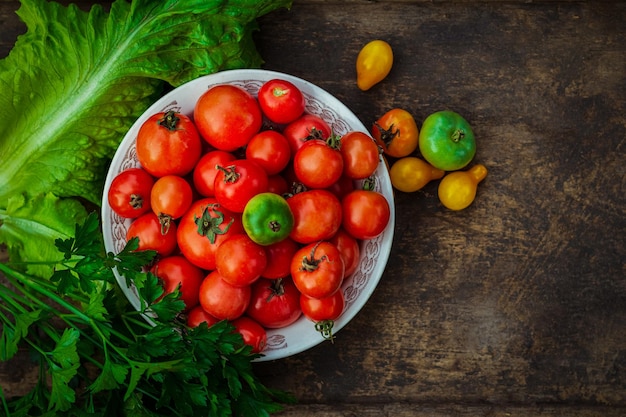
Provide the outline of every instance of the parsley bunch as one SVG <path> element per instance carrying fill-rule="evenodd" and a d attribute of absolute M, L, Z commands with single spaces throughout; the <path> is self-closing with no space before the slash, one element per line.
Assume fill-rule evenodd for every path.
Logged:
<path fill-rule="evenodd" d="M 253 375 L 251 362 L 255 357 L 231 324 L 225 321 L 210 327 L 188 328 L 179 317 L 184 307 L 177 292 L 165 295 L 157 277 L 143 269 L 156 255 L 151 251 L 137 251 L 138 240 L 131 240 L 119 254 L 105 253 L 97 215 L 91 213 L 82 224 L 76 225 L 75 236 L 64 240 L 57 239 L 56 246 L 62 254 L 49 281 L 0 263 L 0 271 L 10 283 L 0 287 L 0 321 L 2 328 L 0 339 L 0 360 L 9 361 L 20 348 L 28 348 L 40 368 L 38 381 L 29 393 L 21 397 L 6 399 L 0 387 L 0 414 L 12 417 L 31 416 L 266 416 L 282 408 L 282 403 L 292 401 L 289 395 L 264 387 Z M 140 311 L 134 310 L 118 286 L 113 271 L 114 267 L 134 285 L 141 299 Z"/>

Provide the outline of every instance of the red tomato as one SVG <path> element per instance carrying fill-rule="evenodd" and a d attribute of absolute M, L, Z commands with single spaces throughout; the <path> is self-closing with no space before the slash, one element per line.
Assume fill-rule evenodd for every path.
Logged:
<path fill-rule="evenodd" d="M 231 153 L 224 151 L 214 150 L 208 152 L 202 156 L 196 165 L 193 172 L 193 183 L 196 190 L 199 194 L 205 197 L 214 197 L 214 181 L 218 171 L 216 167 L 218 165 L 225 166 L 237 158 Z"/>
<path fill-rule="evenodd" d="M 360 258 L 360 248 L 358 240 L 341 228 L 328 242 L 332 243 L 337 246 L 342 256 L 345 268 L 345 275 L 346 277 L 354 273 L 358 266 Z"/>
<path fill-rule="evenodd" d="M 207 313 L 220 320 L 233 320 L 241 316 L 245 311 L 250 301 L 251 291 L 251 286 L 237 287 L 226 282 L 215 269 L 205 277 L 201 284 L 199 292 L 199 301 L 201 306 Z"/>
<path fill-rule="evenodd" d="M 266 172 L 268 176 L 277 174 L 283 170 L 291 160 L 291 150 L 288 142 L 284 135 L 274 130 L 264 130 L 253 136 L 245 149 L 246 159 L 257 162 Z"/>
<path fill-rule="evenodd" d="M 236 234 L 223 241 L 216 251 L 216 267 L 223 279 L 232 285 L 239 286 L 243 286 L 250 285 L 259 278 L 265 269 L 267 264 L 267 256 L 264 248 L 253 241 L 245 234 Z"/>
<path fill-rule="evenodd" d="M 188 210 L 192 203 L 193 199 L 193 190 L 189 183 L 181 177 L 173 175 L 167 175 L 157 179 L 151 191 L 151 204 L 152 210 L 159 218 L 162 227 L 162 231 L 167 231 L 173 220 L 179 218 Z"/>
<path fill-rule="evenodd" d="M 376 170 L 378 166 L 381 152 L 379 147 L 373 138 L 363 132 L 357 131 L 351 131 L 340 138 L 340 149 L 344 164 L 344 175 L 353 179 L 364 179 L 370 177 Z"/>
<path fill-rule="evenodd" d="M 195 265 L 203 269 L 212 270 L 216 267 L 215 256 L 218 246 L 231 235 L 243 233 L 243 227 L 240 216 L 236 215 L 219 205 L 216 199 L 210 197 L 194 202 L 189 210 L 179 221 L 177 235 L 178 245 L 182 254 Z"/>
<path fill-rule="evenodd" d="M 118 174 L 112 181 L 108 193 L 108 202 L 111 208 L 115 213 L 124 218 L 135 218 L 151 210 L 150 198 L 150 194 L 154 181 L 153 177 L 147 172 L 140 168 L 129 168 Z"/>
<path fill-rule="evenodd" d="M 258 95 L 258 101 L 263 112 L 271 121 L 281 124 L 286 124 L 295 120 L 304 113 L 305 105 L 305 99 L 301 91 L 292 83 L 288 81 L 279 79 L 273 79 L 264 83 L 259 90 Z"/>
<path fill-rule="evenodd" d="M 338 290 L 343 282 L 345 267 L 341 254 L 336 246 L 326 241 L 319 241 L 321 242 L 312 243 L 301 248 L 294 254 L 291 265 L 291 275 L 295 285 L 301 293 L 309 297 L 318 298 L 324 298 L 328 297 Z"/>
<path fill-rule="evenodd" d="M 244 316 L 242 316 L 232 321 L 232 324 L 236 330 L 242 337 L 244 343 L 252 347 L 252 353 L 259 353 L 263 351 L 267 343 L 267 336 L 266 331 L 261 325 L 251 318 Z"/>
<path fill-rule="evenodd" d="M 293 168 L 296 176 L 301 183 L 310 188 L 324 188 L 329 187 L 337 181 L 342 176 L 344 165 L 341 152 L 329 145 L 326 141 L 320 140 L 309 140 L 301 146 L 299 150 L 295 153 L 293 161 Z"/>
<path fill-rule="evenodd" d="M 246 312 L 247 315 L 254 319 L 266 328 L 281 328 L 289 325 L 293 323 L 301 316 L 300 299 L 300 294 L 290 278 L 271 280 L 262 278 L 252 284 L 251 293 L 251 300 Z"/>
<path fill-rule="evenodd" d="M 338 198 L 329 191 L 321 189 L 315 189 L 297 193 L 286 199 L 290 207 L 294 216 L 294 226 L 290 235 L 293 240 L 299 243 L 306 244 L 330 238 L 335 234 L 341 225 L 342 219 L 342 207 Z"/>
<path fill-rule="evenodd" d="M 192 171 L 202 152 L 202 143 L 198 132 L 194 124 L 188 116 L 172 111 L 165 113 L 161 112 L 153 115 L 142 124 L 136 138 L 136 152 L 138 161 L 145 170 L 154 176 L 175 175 L 183 176 Z"/>
<path fill-rule="evenodd" d="M 257 101 L 252 95 L 242 88 L 234 85 L 226 84 L 221 84 L 212 87 L 202 94 L 196 103 L 193 116 L 200 135 L 212 146 L 218 150 L 233 151 L 246 145 L 253 136 L 258 133 L 262 125 L 262 115 L 260 107 Z"/>
<path fill-rule="evenodd" d="M 300 297 L 300 306 L 305 317 L 314 322 L 333 321 L 340 317 L 343 312 L 345 305 L 345 298 L 343 293 L 341 290 L 336 292 L 328 298 L 318 299 L 308 297 L 302 294 Z"/>
<path fill-rule="evenodd" d="M 200 286 L 205 274 L 201 269 L 194 265 L 182 256 L 175 255 L 162 258 L 151 268 L 151 272 L 161 280 L 166 294 L 173 293 L 178 287 L 180 294 L 180 298 L 185 304 L 187 311 L 197 305 L 199 301 L 198 293 Z"/>
<path fill-rule="evenodd" d="M 389 221 L 390 217 L 390 207 L 386 198 L 381 194 L 375 191 L 359 190 L 355 190 L 342 199 L 342 225 L 347 232 L 354 237 L 361 240 L 374 238 L 383 232 Z"/>
<path fill-rule="evenodd" d="M 265 278 L 272 279 L 284 278 L 290 274 L 290 267 L 293 256 L 300 247 L 296 242 L 289 238 L 287 238 L 276 243 L 266 246 L 265 249 L 267 256 L 267 266 L 261 275 Z"/>
<path fill-rule="evenodd" d="M 339 200 L 343 199 L 347 194 L 355 189 L 354 182 L 352 179 L 346 176 L 342 176 L 341 178 L 329 187 L 325 188 L 329 191 L 336 195 Z"/>
<path fill-rule="evenodd" d="M 268 176 L 262 167 L 255 162 L 244 159 L 238 159 L 224 167 L 220 166 L 219 171 L 216 176 L 214 185 L 215 197 L 221 205 L 233 212 L 242 213 L 248 201 L 257 194 L 268 191 Z"/>
<path fill-rule="evenodd" d="M 176 236 L 177 232 L 176 224 L 173 222 L 165 234 L 162 233 L 161 226 L 158 216 L 152 212 L 148 212 L 134 220 L 129 227 L 127 231 L 126 240 L 128 241 L 135 237 L 139 238 L 139 245 L 138 250 L 155 250 L 161 256 L 167 256 L 173 253 L 176 248 L 177 244 Z"/>
<path fill-rule="evenodd" d="M 197 327 L 202 323 L 206 323 L 208 327 L 210 327 L 215 324 L 219 322 L 220 320 L 212 316 L 203 309 L 201 305 L 197 305 L 190 310 L 187 314 L 187 325 L 190 327 Z"/>
<path fill-rule="evenodd" d="M 287 181 L 284 176 L 278 174 L 276 175 L 272 175 L 268 177 L 268 191 L 276 194 L 283 195 L 289 192 L 289 186 Z"/>
<path fill-rule="evenodd" d="M 331 128 L 322 118 L 316 115 L 305 113 L 299 118 L 287 125 L 283 130 L 283 134 L 287 139 L 290 145 L 292 152 L 292 156 L 307 141 L 311 139 L 317 139 L 326 140 L 331 134 Z"/>

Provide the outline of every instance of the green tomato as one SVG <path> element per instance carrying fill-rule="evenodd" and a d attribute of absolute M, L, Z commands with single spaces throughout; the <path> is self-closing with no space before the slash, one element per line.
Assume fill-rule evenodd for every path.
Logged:
<path fill-rule="evenodd" d="M 446 171 L 453 171 L 458 170 L 466 166 L 474 157 L 476 150 L 476 146 L 474 134 L 469 124 L 462 116 L 455 112 L 446 110 L 437 112 L 432 114 L 427 117 L 422 126 L 419 136 L 419 148 L 422 155 L 430 164 L 436 168 Z"/>
<path fill-rule="evenodd" d="M 258 244 L 263 246 L 267 246 L 280 241 L 288 237 L 294 225 L 294 216 L 286 200 L 281 196 L 275 193 L 265 192 L 256 195 L 249 200 L 244 209 L 242 216 L 242 222 L 245 231 L 251 239 Z"/>

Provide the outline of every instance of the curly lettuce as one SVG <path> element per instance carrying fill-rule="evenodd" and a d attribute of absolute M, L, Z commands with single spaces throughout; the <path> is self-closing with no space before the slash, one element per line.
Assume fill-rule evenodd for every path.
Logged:
<path fill-rule="evenodd" d="M 6 245 L 13 262 L 46 260 L 49 253 L 53 253 L 55 238 L 64 238 L 86 215 L 86 209 L 66 200 L 75 200 L 98 206 L 108 165 L 119 143 L 134 121 L 170 86 L 175 87 L 200 76 L 227 69 L 259 67 L 263 62 L 252 40 L 257 18 L 279 8 L 292 6 L 289 0 L 116 0 L 108 12 L 97 4 L 87 12 L 72 4 L 68 6 L 42 0 L 22 0 L 18 13 L 28 30 L 19 37 L 9 55 L 0 62 L 0 107 L 3 111 L 0 135 L 0 242 Z"/>

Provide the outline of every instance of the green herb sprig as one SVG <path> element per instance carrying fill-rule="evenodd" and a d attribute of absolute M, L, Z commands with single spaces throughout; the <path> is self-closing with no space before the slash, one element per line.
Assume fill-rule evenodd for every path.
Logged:
<path fill-rule="evenodd" d="M 156 255 L 151 251 L 136 251 L 139 243 L 134 238 L 119 254 L 105 253 L 97 215 L 91 213 L 82 224 L 76 226 L 74 237 L 56 240 L 56 246 L 63 257 L 54 265 L 55 271 L 50 280 L 19 272 L 25 268 L 0 263 L 0 271 L 10 283 L 6 286 L 0 285 L 0 361 L 10 361 L 20 349 L 28 349 L 40 368 L 38 380 L 30 392 L 21 397 L 7 399 L 0 390 L 0 414 L 8 417 L 43 416 L 265 416 L 281 409 L 283 404 L 293 400 L 288 394 L 266 388 L 253 374 L 251 362 L 256 356 L 226 320 L 210 327 L 187 328 L 180 317 L 184 306 L 177 292 L 165 295 L 157 277 L 143 269 Z M 135 287 L 142 303 L 139 310 L 132 308 L 117 284 L 113 272 L 115 268 Z"/>

